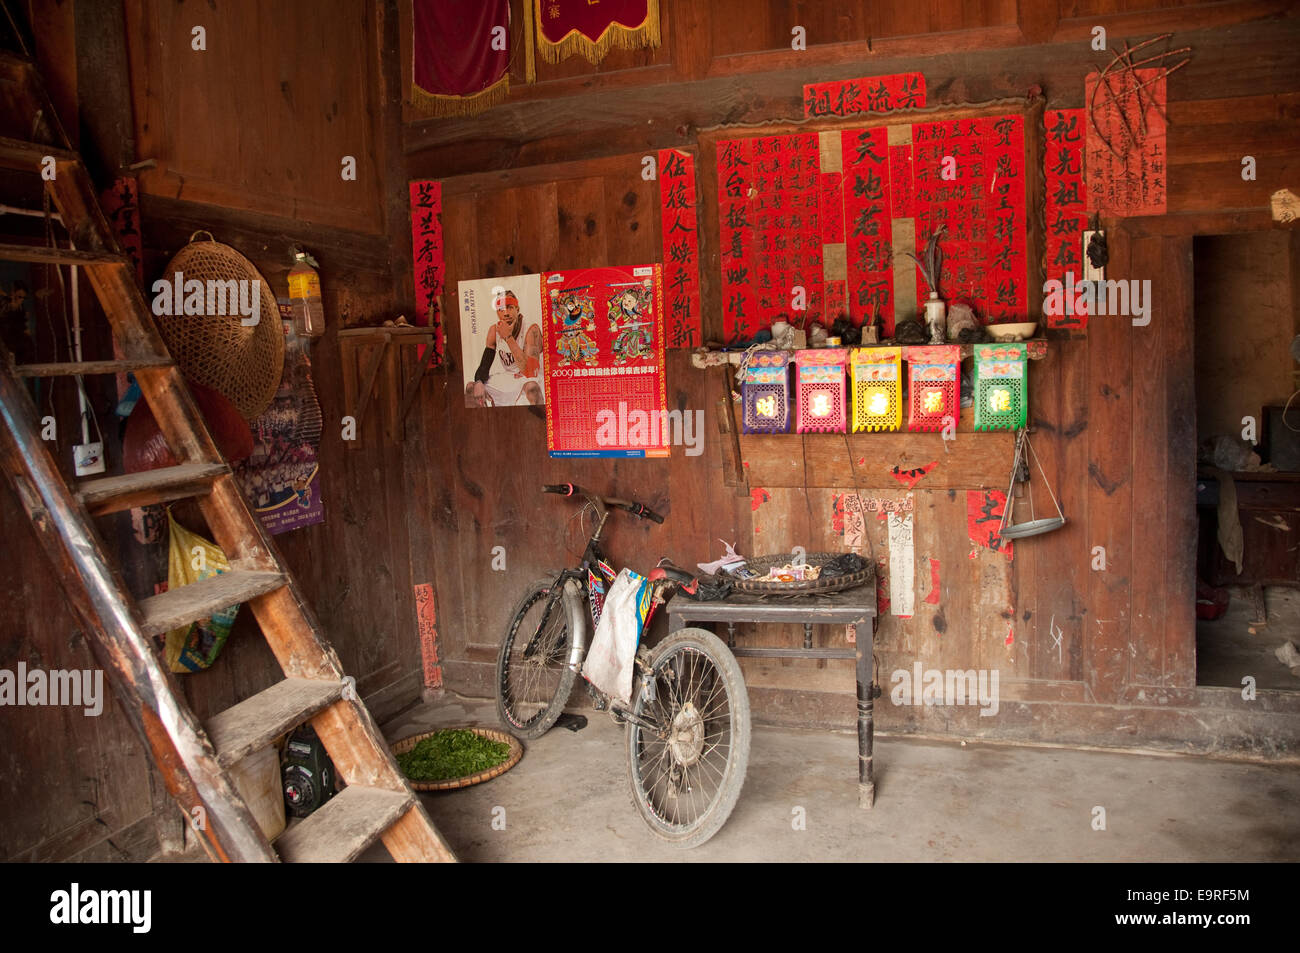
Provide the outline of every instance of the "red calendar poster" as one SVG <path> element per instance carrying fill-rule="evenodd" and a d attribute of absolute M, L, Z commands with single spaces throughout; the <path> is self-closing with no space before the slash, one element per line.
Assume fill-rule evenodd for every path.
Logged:
<path fill-rule="evenodd" d="M 667 414 L 662 270 L 658 265 L 612 267 L 543 273 L 544 347 L 548 449 L 551 457 L 667 457 L 671 423 Z"/>

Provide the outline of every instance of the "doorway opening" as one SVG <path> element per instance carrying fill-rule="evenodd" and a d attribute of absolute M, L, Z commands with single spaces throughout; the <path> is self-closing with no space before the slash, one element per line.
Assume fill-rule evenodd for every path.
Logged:
<path fill-rule="evenodd" d="M 1300 268 L 1296 267 L 1300 244 L 1292 230 L 1196 237 L 1193 242 L 1197 451 L 1197 685 L 1241 688 L 1250 677 L 1258 689 L 1300 690 L 1300 395 Z"/>

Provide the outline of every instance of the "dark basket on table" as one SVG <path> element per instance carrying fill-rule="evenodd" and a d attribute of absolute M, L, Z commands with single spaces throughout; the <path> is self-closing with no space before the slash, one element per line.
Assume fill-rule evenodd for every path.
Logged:
<path fill-rule="evenodd" d="M 868 558 L 866 567 L 861 571 L 825 579 L 785 582 L 767 580 L 745 579 L 733 576 L 732 585 L 735 591 L 761 595 L 797 595 L 836 592 L 872 583 L 874 579 L 874 566 Z M 796 556 L 795 552 L 749 558 L 744 566 L 761 576 L 766 574 L 770 569 L 792 563 Z M 844 554 L 840 553 L 806 553 L 803 558 L 807 565 L 819 567 Z"/>

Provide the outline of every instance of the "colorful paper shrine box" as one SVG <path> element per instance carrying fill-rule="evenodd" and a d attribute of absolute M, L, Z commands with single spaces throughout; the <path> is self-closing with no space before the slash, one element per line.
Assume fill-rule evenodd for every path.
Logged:
<path fill-rule="evenodd" d="M 795 353 L 796 377 L 797 431 L 801 433 L 814 432 L 845 432 L 847 423 L 845 378 L 847 354 L 845 348 L 799 350 Z"/>
<path fill-rule="evenodd" d="M 951 418 L 955 425 L 960 413 L 959 384 L 960 346 L 954 345 L 908 347 L 905 353 L 909 368 L 909 431 L 935 431 L 943 429 L 946 418 Z"/>
<path fill-rule="evenodd" d="M 790 351 L 757 351 L 752 356 L 747 367 L 746 379 L 742 383 L 743 413 L 742 429 L 745 434 L 764 433 L 788 433 L 790 428 L 790 398 L 789 373 Z"/>
<path fill-rule="evenodd" d="M 875 347 L 871 348 L 856 348 L 851 351 L 850 362 L 852 381 L 852 428 L 854 432 L 898 430 L 901 422 L 901 349 L 896 347 Z"/>
<path fill-rule="evenodd" d="M 975 426 L 976 430 L 1015 429 L 1025 427 L 1027 418 L 1027 347 L 1022 343 L 977 344 L 974 351 L 975 361 L 974 397 L 975 401 Z"/>

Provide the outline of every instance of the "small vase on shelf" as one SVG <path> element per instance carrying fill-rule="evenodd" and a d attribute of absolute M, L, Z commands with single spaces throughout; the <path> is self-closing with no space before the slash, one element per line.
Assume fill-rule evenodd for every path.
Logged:
<path fill-rule="evenodd" d="M 928 300 L 925 304 L 926 325 L 929 327 L 930 345 L 941 345 L 946 343 L 946 304 L 939 296 L 937 291 L 931 291 Z"/>

